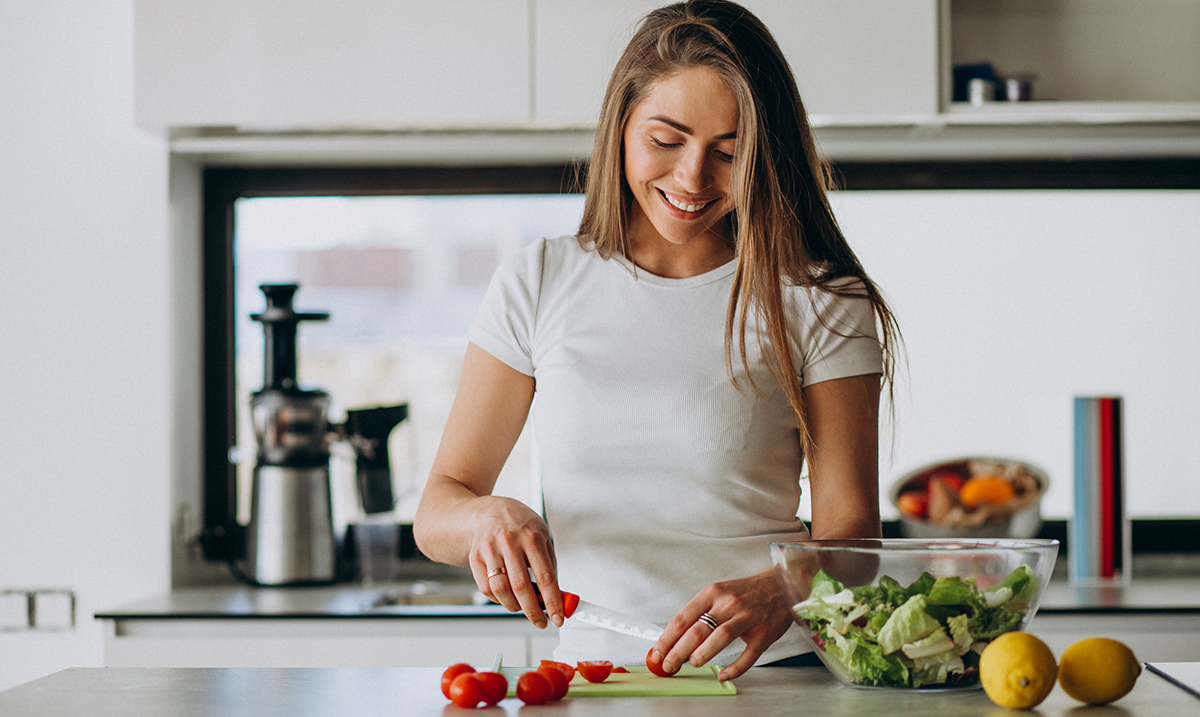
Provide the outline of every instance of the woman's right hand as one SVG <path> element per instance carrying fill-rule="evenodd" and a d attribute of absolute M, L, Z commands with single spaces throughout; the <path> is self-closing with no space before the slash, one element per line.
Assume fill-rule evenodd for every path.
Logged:
<path fill-rule="evenodd" d="M 414 521 L 414 532 L 419 549 L 432 560 L 455 565 L 468 565 L 481 593 L 513 612 L 523 611 L 536 626 L 544 628 L 549 620 L 560 627 L 563 620 L 563 605 L 556 578 L 555 561 L 549 530 L 539 514 L 520 501 L 492 494 L 498 476 L 524 426 L 534 394 L 534 379 L 513 369 L 475 345 L 469 343 L 457 394 Z M 539 589 L 546 609 L 539 606 Z"/>
<path fill-rule="evenodd" d="M 563 602 L 556 578 L 555 559 L 549 531 L 543 519 L 525 504 L 515 499 L 491 495 L 480 497 L 474 515 L 474 528 L 468 555 L 468 563 L 477 586 L 483 595 L 513 612 L 521 611 L 540 629 L 547 627 L 547 619 L 557 627 L 563 624 Z M 545 609 L 539 603 L 539 593 Z"/>

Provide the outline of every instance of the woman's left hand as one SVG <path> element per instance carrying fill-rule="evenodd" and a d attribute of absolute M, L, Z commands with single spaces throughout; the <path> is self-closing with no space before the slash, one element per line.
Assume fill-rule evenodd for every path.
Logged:
<path fill-rule="evenodd" d="M 653 648 L 662 656 L 663 669 L 674 674 L 686 661 L 695 666 L 706 664 L 737 638 L 741 638 L 747 647 L 732 664 L 725 666 L 718 676 L 721 681 L 737 678 L 752 666 L 768 647 L 784 634 L 792 622 L 790 611 L 772 571 L 768 570 L 749 577 L 711 584 L 690 601 L 669 622 Z M 718 623 L 715 629 L 699 618 L 706 614 Z"/>

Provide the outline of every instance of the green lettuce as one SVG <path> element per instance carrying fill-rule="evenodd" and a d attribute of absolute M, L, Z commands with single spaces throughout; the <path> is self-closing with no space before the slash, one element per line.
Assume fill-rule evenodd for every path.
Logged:
<path fill-rule="evenodd" d="M 926 572 L 906 587 L 889 576 L 882 576 L 875 585 L 847 587 L 822 570 L 815 575 L 809 598 L 793 607 L 796 616 L 808 624 L 818 648 L 856 684 L 893 687 L 916 687 L 977 684 L 978 654 L 990 639 L 1019 627 L 1029 611 L 1030 601 L 1037 591 L 1037 579 L 1024 564 L 986 590 L 980 592 L 974 580 L 955 577 L 935 578 Z"/>

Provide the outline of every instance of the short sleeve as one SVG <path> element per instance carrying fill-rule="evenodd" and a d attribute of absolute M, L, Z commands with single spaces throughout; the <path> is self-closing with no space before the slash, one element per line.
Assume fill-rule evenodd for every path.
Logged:
<path fill-rule="evenodd" d="M 468 330 L 468 340 L 512 368 L 531 377 L 534 372 L 532 349 L 543 270 L 545 244 L 543 240 L 534 243 L 505 260 L 497 269 L 491 280 L 480 309 Z"/>
<path fill-rule="evenodd" d="M 883 372 L 882 348 L 878 339 L 873 304 L 864 296 L 845 296 L 818 289 L 797 290 L 796 297 L 801 330 L 797 338 L 801 368 L 801 383 L 805 386 L 829 380 Z"/>

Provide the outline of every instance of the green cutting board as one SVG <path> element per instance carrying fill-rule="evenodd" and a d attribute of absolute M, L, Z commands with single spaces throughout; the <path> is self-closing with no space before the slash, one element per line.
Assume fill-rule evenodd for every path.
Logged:
<path fill-rule="evenodd" d="M 590 683 L 577 673 L 569 686 L 568 697 L 591 697 L 704 696 L 735 695 L 738 691 L 731 681 L 718 681 L 719 666 L 713 665 L 694 667 L 685 664 L 676 675 L 669 678 L 658 677 L 650 673 L 645 666 L 626 666 L 630 673 L 615 673 L 602 683 Z M 516 683 L 521 674 L 536 669 L 529 667 L 500 667 L 509 684 L 508 696 L 515 696 Z"/>

